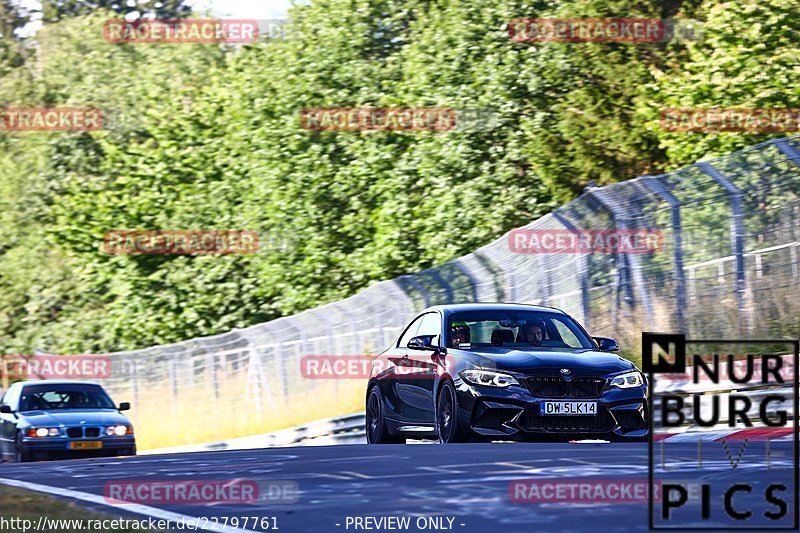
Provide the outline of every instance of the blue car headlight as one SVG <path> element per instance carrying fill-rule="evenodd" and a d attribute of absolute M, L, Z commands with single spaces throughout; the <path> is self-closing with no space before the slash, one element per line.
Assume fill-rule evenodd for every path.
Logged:
<path fill-rule="evenodd" d="M 43 427 L 33 427 L 28 429 L 27 434 L 28 437 L 34 437 L 39 438 L 60 436 L 61 434 L 60 429 L 56 427 L 49 427 L 51 428 Z"/>
<path fill-rule="evenodd" d="M 634 388 L 644 386 L 644 380 L 640 371 L 631 371 L 615 376 L 611 381 L 610 385 L 616 387 L 625 389 L 626 388 Z"/>
<path fill-rule="evenodd" d="M 123 424 L 119 424 L 115 425 L 106 427 L 106 436 L 124 436 L 133 434 L 133 430 L 132 426 Z"/>
<path fill-rule="evenodd" d="M 519 385 L 518 380 L 512 375 L 500 372 L 480 369 L 463 370 L 459 375 L 466 381 L 471 384 L 489 386 L 502 388 L 506 388 L 512 385 Z"/>

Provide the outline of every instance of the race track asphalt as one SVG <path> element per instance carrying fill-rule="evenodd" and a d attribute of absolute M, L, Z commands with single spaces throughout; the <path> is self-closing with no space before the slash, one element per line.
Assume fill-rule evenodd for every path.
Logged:
<path fill-rule="evenodd" d="M 465 532 L 566 531 L 642 532 L 648 529 L 648 446 L 643 443 L 528 443 L 524 444 L 394 445 L 360 445 L 278 448 L 229 451 L 0 465 L 0 478 L 26 482 L 102 496 L 110 483 L 181 481 L 185 480 L 277 482 L 296 483 L 298 490 L 294 503 L 143 503 L 150 507 L 194 517 L 272 517 L 280 532 L 393 531 L 461 531 Z M 792 526 L 797 502 L 794 443 L 713 443 L 677 443 L 664 447 L 664 462 L 670 470 L 660 471 L 661 449 L 655 446 L 656 479 L 667 483 L 677 480 L 690 487 L 690 501 L 667 523 L 657 522 L 664 527 Z M 723 513 L 725 489 L 735 483 L 748 483 L 753 491 L 736 493 L 732 500 L 738 510 L 749 509 L 755 514 L 749 519 L 730 523 Z M 768 521 L 762 513 L 779 508 L 764 501 L 764 492 L 770 483 L 782 483 L 788 488 L 780 493 L 790 509 L 783 519 Z M 700 482 L 710 484 L 711 518 L 702 521 L 696 499 Z M 142 518 L 125 502 L 114 507 L 83 502 L 87 506 L 117 516 Z M 402 522 L 383 523 L 364 521 L 363 517 L 411 517 L 406 528 Z M 250 527 L 230 530 L 268 531 L 250 523 Z M 655 505 L 656 518 L 662 516 L 660 498 Z"/>

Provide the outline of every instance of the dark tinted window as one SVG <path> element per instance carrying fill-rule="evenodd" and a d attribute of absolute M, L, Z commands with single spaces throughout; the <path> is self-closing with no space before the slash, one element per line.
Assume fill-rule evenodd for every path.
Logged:
<path fill-rule="evenodd" d="M 96 385 L 68 384 L 60 384 L 58 385 L 28 385 L 23 388 L 19 405 L 19 411 L 70 409 L 116 408 L 114 404 L 101 387 Z"/>

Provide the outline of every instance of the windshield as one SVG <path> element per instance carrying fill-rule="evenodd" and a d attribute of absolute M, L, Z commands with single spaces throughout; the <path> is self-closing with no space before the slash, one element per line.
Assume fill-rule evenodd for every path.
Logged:
<path fill-rule="evenodd" d="M 578 324 L 568 316 L 549 312 L 493 310 L 486 310 L 455 313 L 449 317 L 448 332 L 448 347 L 455 348 L 462 346 L 493 346 L 512 347 L 518 349 L 595 349 L 594 344 Z"/>
<path fill-rule="evenodd" d="M 78 385 L 60 384 L 58 385 L 36 385 L 24 387 L 21 394 L 19 411 L 77 409 L 95 409 L 99 408 L 116 409 L 115 405 L 99 385 Z"/>

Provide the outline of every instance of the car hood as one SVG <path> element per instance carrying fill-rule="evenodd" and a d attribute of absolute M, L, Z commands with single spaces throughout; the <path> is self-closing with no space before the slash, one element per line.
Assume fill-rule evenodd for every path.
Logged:
<path fill-rule="evenodd" d="M 126 416 L 113 409 L 71 409 L 67 410 L 27 411 L 20 414 L 23 419 L 32 426 L 99 426 L 130 423 Z"/>
<path fill-rule="evenodd" d="M 635 369 L 635 365 L 629 361 L 611 353 L 588 350 L 561 351 L 557 350 L 517 350 L 509 348 L 495 347 L 483 347 L 463 352 L 475 366 L 515 372 L 543 375 L 592 376 L 612 374 Z M 567 369 L 570 373 L 563 373 L 561 369 Z"/>

